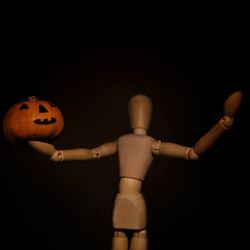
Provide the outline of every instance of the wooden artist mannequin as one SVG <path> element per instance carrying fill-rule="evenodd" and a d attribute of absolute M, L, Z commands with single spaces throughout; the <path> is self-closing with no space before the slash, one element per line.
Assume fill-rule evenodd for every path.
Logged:
<path fill-rule="evenodd" d="M 233 92 L 227 99 L 224 105 L 224 116 L 195 144 L 193 148 L 184 146 L 169 142 L 162 142 L 147 135 L 147 131 L 150 123 L 152 110 L 151 100 L 146 95 L 136 95 L 131 98 L 129 102 L 129 114 L 133 133 L 129 134 L 123 135 L 116 141 L 106 143 L 92 149 L 83 148 L 67 150 L 57 150 L 52 144 L 39 141 L 29 141 L 29 144 L 38 151 L 49 156 L 51 160 L 56 161 L 79 160 L 89 160 L 113 155 L 118 152 L 119 156 L 120 170 L 119 192 L 115 199 L 113 211 L 113 223 L 114 233 L 112 245 L 112 250 L 147 250 L 148 246 L 147 233 L 147 218 L 146 205 L 141 190 L 143 181 L 151 164 L 153 159 L 153 155 L 161 155 L 181 158 L 189 160 L 197 160 L 201 154 L 208 150 L 219 137 L 232 125 L 234 116 L 241 102 L 242 92 Z M 127 230 L 133 230 L 133 236 L 130 243 L 126 234 Z"/>

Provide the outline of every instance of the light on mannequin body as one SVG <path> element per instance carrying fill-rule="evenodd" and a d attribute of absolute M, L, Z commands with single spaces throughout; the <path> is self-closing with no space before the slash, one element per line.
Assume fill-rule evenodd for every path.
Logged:
<path fill-rule="evenodd" d="M 129 102 L 129 116 L 133 133 L 120 136 L 117 141 L 106 143 L 92 149 L 83 148 L 67 150 L 57 150 L 52 144 L 38 141 L 29 141 L 29 144 L 38 151 L 49 156 L 53 161 L 82 160 L 98 159 L 104 157 L 113 155 L 119 153 L 120 174 L 119 191 L 115 199 L 113 211 L 113 222 L 114 234 L 112 244 L 112 250 L 145 250 L 148 248 L 147 229 L 147 214 L 145 201 L 141 192 L 142 184 L 153 159 L 153 155 L 160 155 L 181 158 L 191 160 L 197 160 L 201 154 L 208 150 L 219 137 L 232 125 L 234 115 L 238 109 L 241 102 L 242 92 L 234 92 L 226 101 L 224 105 L 224 116 L 197 142 L 193 148 L 184 146 L 169 142 L 162 142 L 147 135 L 151 119 L 152 111 L 152 104 L 150 98 L 144 95 L 136 95 L 131 98 Z M 126 234 L 126 230 L 133 230 L 133 236 L 130 243 Z"/>

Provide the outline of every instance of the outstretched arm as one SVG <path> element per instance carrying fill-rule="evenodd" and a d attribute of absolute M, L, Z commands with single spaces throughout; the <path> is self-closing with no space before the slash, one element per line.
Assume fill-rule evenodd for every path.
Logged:
<path fill-rule="evenodd" d="M 189 160 L 196 160 L 199 158 L 197 154 L 194 152 L 193 148 L 184 146 L 177 144 L 169 142 L 167 142 L 155 141 L 152 146 L 152 152 L 156 155 L 162 155 L 172 157 L 181 158 Z"/>
<path fill-rule="evenodd" d="M 98 159 L 102 157 L 110 156 L 116 153 L 117 151 L 117 143 L 116 141 L 103 144 L 95 148 L 91 149 L 81 148 L 75 149 L 61 150 L 57 150 L 52 144 L 38 141 L 29 141 L 28 143 L 36 150 L 39 152 L 49 156 L 51 160 L 56 161 L 60 161 L 79 160 L 83 160 Z"/>
<path fill-rule="evenodd" d="M 208 150 L 216 141 L 222 134 L 230 128 L 233 123 L 233 118 L 239 107 L 241 102 L 242 96 L 242 92 L 238 91 L 239 92 L 235 92 L 228 97 L 224 104 L 224 115 L 205 135 L 200 138 L 193 148 L 189 147 L 182 146 L 174 143 L 172 143 L 157 141 L 153 144 L 152 152 L 157 155 L 162 155 L 181 158 L 185 158 L 189 160 L 197 160 L 201 154 Z"/>

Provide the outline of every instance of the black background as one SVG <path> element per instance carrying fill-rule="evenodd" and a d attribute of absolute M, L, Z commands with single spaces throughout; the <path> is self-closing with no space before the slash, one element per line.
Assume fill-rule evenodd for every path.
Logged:
<path fill-rule="evenodd" d="M 242 33 L 236 34 L 216 32 L 180 31 L 174 36 L 165 30 L 153 30 L 149 31 L 83 32 L 80 37 L 64 30 L 31 29 L 25 30 L 19 28 L 3 38 L 2 57 L 3 68 L 1 90 L 1 122 L 5 113 L 12 104 L 24 100 L 29 96 L 34 95 L 40 99 L 51 100 L 63 111 L 65 122 L 63 135 L 53 143 L 58 148 L 92 147 L 117 138 L 122 134 L 130 132 L 127 111 L 127 103 L 132 94 L 143 93 L 151 97 L 153 104 L 153 116 L 149 134 L 155 138 L 188 146 L 192 146 L 223 114 L 223 102 L 231 92 L 242 89 L 244 96 L 243 101 L 232 128 L 218 140 L 216 144 L 196 162 L 160 157 L 156 157 L 144 183 L 143 190 L 148 206 L 148 219 L 149 249 L 171 249 L 178 247 L 203 249 L 207 247 L 237 245 L 244 239 L 244 231 L 242 227 L 245 221 L 247 178 L 247 163 L 243 163 L 246 156 L 244 152 L 248 134 L 246 123 L 247 111 L 248 52 L 247 41 L 241 37 Z M 31 149 L 27 145 L 9 144 L 1 131 L 1 240 L 7 242 L 10 247 L 14 244 L 30 249 L 110 249 L 112 236 L 112 227 L 111 223 L 113 200 L 118 189 L 119 174 L 117 156 L 96 161 L 55 163 Z"/>

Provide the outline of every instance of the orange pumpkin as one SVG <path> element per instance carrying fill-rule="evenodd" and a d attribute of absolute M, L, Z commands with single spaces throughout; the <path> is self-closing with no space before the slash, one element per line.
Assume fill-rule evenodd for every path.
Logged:
<path fill-rule="evenodd" d="M 5 135 L 9 141 L 13 142 L 25 140 L 40 140 L 45 141 L 57 138 L 63 130 L 64 125 L 64 121 L 63 116 L 59 108 L 52 103 L 48 101 L 38 100 L 35 96 L 27 98 L 27 101 L 20 102 L 12 106 L 7 112 L 4 117 L 3 122 L 3 130 Z"/>

